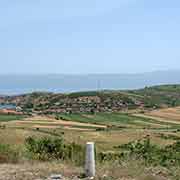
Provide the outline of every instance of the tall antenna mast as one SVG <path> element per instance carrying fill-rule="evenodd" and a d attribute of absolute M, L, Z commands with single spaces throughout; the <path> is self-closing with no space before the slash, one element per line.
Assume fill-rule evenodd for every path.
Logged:
<path fill-rule="evenodd" d="M 97 90 L 100 91 L 101 89 L 101 83 L 100 78 L 97 82 Z"/>

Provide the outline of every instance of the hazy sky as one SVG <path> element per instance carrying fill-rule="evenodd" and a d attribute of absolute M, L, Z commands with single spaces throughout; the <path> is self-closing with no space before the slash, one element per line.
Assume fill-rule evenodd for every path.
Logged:
<path fill-rule="evenodd" d="M 95 73 L 129 73 L 150 71 L 168 69 L 178 69 L 180 66 L 180 0 L 0 0 L 0 59 L 1 65 L 0 73 Z"/>

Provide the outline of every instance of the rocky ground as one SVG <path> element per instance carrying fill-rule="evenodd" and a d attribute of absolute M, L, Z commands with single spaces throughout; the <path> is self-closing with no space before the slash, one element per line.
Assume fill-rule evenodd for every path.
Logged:
<path fill-rule="evenodd" d="M 20 164 L 16 165 L 4 164 L 0 165 L 0 180 L 49 180 L 53 179 L 60 180 L 67 180 L 78 179 L 77 169 L 72 168 L 70 167 L 66 167 L 63 165 L 58 165 L 54 163 L 53 165 L 51 162 L 51 165 L 47 163 L 36 163 L 38 164 L 33 163 L 31 164 Z"/>
<path fill-rule="evenodd" d="M 65 166 L 60 164 L 54 163 L 34 163 L 34 162 L 31 164 L 4 164 L 0 165 L 0 180 L 77 180 L 84 179 L 79 177 L 80 173 L 81 171 L 82 173 L 82 169 L 75 168 L 70 166 Z M 97 180 L 169 180 L 169 179 L 162 176 L 157 175 L 151 175 L 133 178 L 132 177 L 128 177 L 124 175 L 124 177 L 113 178 L 108 176 L 108 175 L 103 174 L 105 175 L 98 175 L 98 176 Z"/>

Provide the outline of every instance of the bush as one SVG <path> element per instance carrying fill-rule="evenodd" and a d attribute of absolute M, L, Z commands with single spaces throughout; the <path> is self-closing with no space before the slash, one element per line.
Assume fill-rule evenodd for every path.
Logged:
<path fill-rule="evenodd" d="M 101 163 L 108 162 L 112 162 L 117 161 L 115 162 L 120 162 L 120 159 L 121 161 L 124 157 L 124 153 L 120 153 L 106 152 L 101 152 L 97 154 L 97 158 L 100 164 Z"/>
<path fill-rule="evenodd" d="M 124 161 L 128 161 L 129 159 L 142 160 L 146 166 L 162 166 L 166 167 L 173 166 L 180 166 L 180 141 L 178 141 L 172 145 L 167 146 L 163 148 L 157 146 L 152 144 L 149 137 L 146 138 L 116 147 L 116 152 L 96 152 L 96 159 L 98 163 L 111 162 L 117 161 L 120 165 Z M 83 146 L 73 143 L 66 143 L 62 138 L 42 137 L 43 138 L 28 137 L 25 144 L 29 156 L 30 154 L 30 158 L 38 160 L 55 160 L 70 161 L 70 162 L 80 166 L 84 164 L 85 156 L 85 149 Z M 2 151 L 5 152 L 5 150 Z"/>
<path fill-rule="evenodd" d="M 0 144 L 0 163 L 14 163 L 18 162 L 19 158 L 19 153 L 14 149 L 9 146 L 11 145 L 4 144 Z"/>
<path fill-rule="evenodd" d="M 83 164 L 84 160 L 85 149 L 81 146 L 74 143 L 70 143 L 70 144 L 65 143 L 63 139 L 61 138 L 54 138 L 46 137 L 38 138 L 30 137 L 26 139 L 25 144 L 26 147 L 31 158 L 39 160 L 45 160 L 43 161 L 49 160 L 53 160 L 53 159 L 65 161 L 64 160 L 70 161 L 78 165 L 79 165 Z"/>
<path fill-rule="evenodd" d="M 174 166 L 178 165 L 179 167 L 180 163 L 180 142 L 178 141 L 174 144 L 170 146 L 166 146 L 165 148 L 159 148 L 158 146 L 154 145 L 152 145 L 149 138 L 144 138 L 146 139 L 135 141 L 137 142 L 131 142 L 127 144 L 118 147 L 121 149 L 126 150 L 126 155 L 128 155 L 130 157 L 135 157 L 138 159 L 143 159 L 145 162 L 145 164 L 157 165 L 166 166 L 174 165 Z"/>

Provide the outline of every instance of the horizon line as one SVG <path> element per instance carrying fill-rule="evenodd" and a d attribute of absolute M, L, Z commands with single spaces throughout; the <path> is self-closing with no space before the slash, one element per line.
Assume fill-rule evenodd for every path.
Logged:
<path fill-rule="evenodd" d="M 156 70 L 150 71 L 138 72 L 134 72 L 130 73 L 132 72 L 123 73 L 119 72 L 120 73 L 114 72 L 116 73 L 111 72 L 103 73 L 96 73 L 98 72 L 94 73 L 53 73 L 49 72 L 37 73 L 38 72 L 34 73 L 30 72 L 24 73 L 25 72 L 19 73 L 15 72 L 7 73 L 0 73 L 0 76 L 15 75 L 30 75 L 34 76 L 41 75 L 39 76 L 44 75 L 62 75 L 66 76 L 71 75 L 77 76 L 92 75 L 128 75 L 143 74 L 152 73 L 167 72 L 180 72 L 180 69 L 165 69 L 163 70 Z"/>

